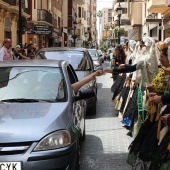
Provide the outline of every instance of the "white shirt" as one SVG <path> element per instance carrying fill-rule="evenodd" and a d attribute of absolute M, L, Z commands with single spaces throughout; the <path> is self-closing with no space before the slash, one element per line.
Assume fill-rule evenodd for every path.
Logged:
<path fill-rule="evenodd" d="M 0 61 L 3 61 L 3 56 L 4 58 L 5 53 L 3 48 L 1 48 L 0 51 Z"/>

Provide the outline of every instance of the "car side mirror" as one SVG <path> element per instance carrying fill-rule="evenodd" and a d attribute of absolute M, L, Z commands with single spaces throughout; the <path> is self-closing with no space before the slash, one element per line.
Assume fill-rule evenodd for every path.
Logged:
<path fill-rule="evenodd" d="M 88 99 L 91 98 L 95 97 L 95 93 L 93 89 L 82 89 L 77 93 L 79 94 L 74 97 L 75 99 L 75 101 Z"/>

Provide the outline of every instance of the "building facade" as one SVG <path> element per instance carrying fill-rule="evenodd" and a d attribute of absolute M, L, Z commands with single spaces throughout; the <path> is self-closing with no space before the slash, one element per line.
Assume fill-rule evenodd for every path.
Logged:
<path fill-rule="evenodd" d="M 72 37 L 78 36 L 75 38 L 76 46 L 83 46 L 85 41 L 92 45 L 96 41 L 97 37 L 96 20 L 96 0 L 21 0 L 22 4 L 22 34 L 22 45 L 32 44 L 38 48 L 56 46 L 74 46 L 74 38 Z M 12 38 L 12 46 L 15 47 L 19 43 L 18 32 L 19 26 L 18 22 L 19 18 L 19 8 L 18 6 L 19 0 L 0 0 L 0 29 L 5 31 L 0 34 L 0 44 L 2 44 L 5 38 Z"/>
<path fill-rule="evenodd" d="M 120 27 L 124 29 L 126 31 L 122 34 L 124 35 L 121 35 L 121 43 L 126 43 L 124 42 L 128 40 L 128 33 L 132 28 L 131 22 L 129 17 L 128 14 L 128 7 L 127 0 L 115 0 L 113 4 L 113 19 L 114 27 L 119 27 L 119 18 L 117 12 L 117 8 L 118 10 L 119 4 L 122 8 L 122 13 L 120 19 Z M 115 34 L 114 34 L 116 38 L 117 40 L 117 35 Z"/>
<path fill-rule="evenodd" d="M 18 35 L 19 35 L 18 31 L 19 23 L 18 25 L 19 15 L 19 5 L 18 0 L 0 0 L 0 28 L 1 32 L 0 37 L 0 43 L 1 47 L 5 38 L 10 38 L 12 41 L 12 47 L 15 47 L 18 43 L 19 45 Z M 30 16 L 30 1 L 22 1 L 22 34 L 23 44 L 27 43 L 26 22 L 26 21 Z"/>
<path fill-rule="evenodd" d="M 27 37 L 27 42 L 28 44 L 31 43 L 39 48 L 45 47 L 56 46 L 61 46 L 62 39 L 61 30 L 61 24 L 62 4 L 62 0 L 42 0 L 44 1 L 36 0 L 30 0 L 31 4 L 31 16 L 28 20 L 27 29 L 28 36 Z"/>
<path fill-rule="evenodd" d="M 128 3 L 128 16 L 131 22 L 131 27 L 132 25 L 133 29 L 130 34 L 129 38 L 134 39 L 134 33 L 139 40 L 139 38 L 146 35 L 149 36 L 153 37 L 156 40 L 163 40 L 168 37 L 170 37 L 169 31 L 170 27 L 169 23 L 170 17 L 170 11 L 169 4 L 169 0 L 158 0 L 160 1 L 154 0 L 142 1 L 140 2 L 136 0 L 133 1 L 129 0 L 128 0 L 127 5 Z"/>

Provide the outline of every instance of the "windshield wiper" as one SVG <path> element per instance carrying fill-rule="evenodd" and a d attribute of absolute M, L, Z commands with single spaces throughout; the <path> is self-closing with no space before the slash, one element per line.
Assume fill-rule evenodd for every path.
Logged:
<path fill-rule="evenodd" d="M 49 100 L 37 99 L 33 99 L 19 98 L 13 98 L 15 99 L 10 99 L 0 100 L 0 102 L 13 102 L 26 103 L 39 102 L 43 101 L 48 102 L 56 102 L 53 100 Z"/>

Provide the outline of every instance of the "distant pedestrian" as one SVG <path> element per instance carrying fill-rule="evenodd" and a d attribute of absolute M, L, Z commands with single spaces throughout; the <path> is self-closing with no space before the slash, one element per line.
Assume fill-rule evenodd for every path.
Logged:
<path fill-rule="evenodd" d="M 11 47 L 12 47 L 12 43 L 11 39 L 8 39 L 8 38 L 4 40 L 3 45 L 3 46 L 0 50 L 0 61 L 7 60 L 13 60 L 16 58 L 13 58 Z"/>
<path fill-rule="evenodd" d="M 33 44 L 28 44 L 27 49 L 27 57 L 31 58 L 29 59 L 34 59 L 35 55 L 34 48 Z"/>

